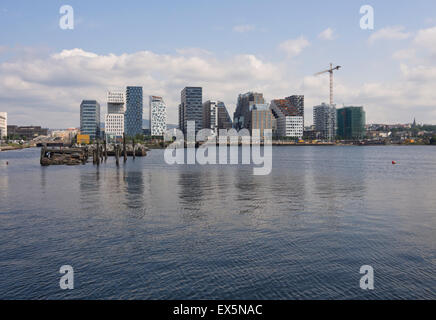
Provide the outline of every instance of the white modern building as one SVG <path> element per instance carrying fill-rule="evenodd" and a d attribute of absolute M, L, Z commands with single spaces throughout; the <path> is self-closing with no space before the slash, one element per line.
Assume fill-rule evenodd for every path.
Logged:
<path fill-rule="evenodd" d="M 301 139 L 303 137 L 304 125 L 304 118 L 299 115 L 299 111 L 297 107 L 293 106 L 288 100 L 284 99 L 275 99 L 277 100 L 272 100 L 270 106 L 274 116 L 276 119 L 276 136 L 281 137 L 288 137 Z"/>
<path fill-rule="evenodd" d="M 122 137 L 124 132 L 125 126 L 125 103 L 124 92 L 121 90 L 109 90 L 107 96 L 107 113 L 105 116 L 105 134 L 107 138 L 113 138 Z"/>
<path fill-rule="evenodd" d="M 118 113 L 107 113 L 105 117 L 105 133 L 107 137 L 111 138 L 122 137 L 124 132 L 124 114 Z"/>
<path fill-rule="evenodd" d="M 0 112 L 0 139 L 1 139 L 6 136 L 7 136 L 7 113 L 5 112 Z"/>
<path fill-rule="evenodd" d="M 304 123 L 303 125 L 304 118 L 300 116 L 287 116 L 286 115 L 284 136 L 289 137 L 293 137 L 301 139 L 303 136 Z"/>
<path fill-rule="evenodd" d="M 109 90 L 107 96 L 107 106 L 108 108 L 107 113 L 110 114 L 120 114 L 120 113 L 124 114 L 125 112 L 125 107 L 124 109 L 125 104 L 124 93 L 122 90 Z"/>
<path fill-rule="evenodd" d="M 150 136 L 163 136 L 167 129 L 167 114 L 165 102 L 164 102 L 162 97 L 156 96 L 149 96 L 149 110 L 150 132 Z"/>
<path fill-rule="evenodd" d="M 331 141 L 335 139 L 337 126 L 337 114 L 336 110 L 335 105 L 331 105 L 323 103 L 320 105 L 314 106 L 313 117 L 313 122 L 315 127 L 315 131 L 320 132 L 320 138 L 326 140 Z"/>

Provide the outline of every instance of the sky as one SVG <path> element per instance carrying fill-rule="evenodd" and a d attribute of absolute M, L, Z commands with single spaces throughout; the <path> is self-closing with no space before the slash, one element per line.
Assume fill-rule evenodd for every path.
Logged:
<path fill-rule="evenodd" d="M 27 125 L 39 125 L 51 128 L 79 127 L 79 107 L 82 99 L 97 99 L 105 114 L 107 89 L 143 85 L 144 97 L 144 118 L 148 120 L 148 95 L 162 95 L 167 105 L 168 123 L 177 123 L 177 107 L 180 102 L 180 91 L 186 86 L 203 86 L 203 100 L 219 100 L 225 103 L 232 116 L 235 109 L 238 94 L 250 91 L 262 92 L 267 101 L 295 94 L 305 95 L 305 125 L 312 125 L 312 107 L 329 100 L 329 74 L 314 76 L 318 71 L 327 69 L 330 62 L 343 67 L 334 74 L 334 101 L 338 107 L 345 105 L 364 106 L 368 123 L 411 123 L 415 117 L 418 123 L 436 123 L 436 0 L 380 0 L 376 1 L 364 0 L 299 1 L 283 0 L 237 0 L 229 1 L 189 0 L 59 1 L 1 0 L 0 5 L 0 111 L 8 112 L 8 124 Z M 61 5 L 70 5 L 74 10 L 74 29 L 60 29 L 59 21 L 63 15 L 59 12 Z M 362 29 L 360 7 L 368 4 L 374 8 L 374 30 Z"/>

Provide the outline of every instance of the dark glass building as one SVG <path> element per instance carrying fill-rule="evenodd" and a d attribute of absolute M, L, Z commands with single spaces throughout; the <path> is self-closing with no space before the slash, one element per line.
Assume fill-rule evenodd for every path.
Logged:
<path fill-rule="evenodd" d="M 251 126 L 251 112 L 253 105 L 259 105 L 266 104 L 262 93 L 248 92 L 244 94 L 239 94 L 236 109 L 234 113 L 234 119 L 233 124 L 235 129 L 239 130 L 244 128 L 249 130 Z"/>
<path fill-rule="evenodd" d="M 91 140 L 93 140 L 100 137 L 100 104 L 95 100 L 82 100 L 80 107 L 80 133 L 84 135 L 89 135 Z"/>
<path fill-rule="evenodd" d="M 202 92 L 202 87 L 185 87 L 181 92 L 181 103 L 179 107 L 179 125 L 185 135 L 187 132 L 187 121 L 195 121 L 195 134 L 203 128 L 203 115 Z"/>
<path fill-rule="evenodd" d="M 224 103 L 220 101 L 215 101 L 207 100 L 203 105 L 203 129 L 211 129 L 218 136 L 220 129 L 232 129 L 232 122 Z"/>
<path fill-rule="evenodd" d="M 363 139 L 365 136 L 365 125 L 366 121 L 365 112 L 362 107 L 349 106 L 337 110 L 337 134 L 339 138 L 347 140 Z"/>
<path fill-rule="evenodd" d="M 143 103 L 143 92 L 142 87 L 134 86 L 128 86 L 126 90 L 126 99 L 125 124 L 125 130 L 126 136 L 134 137 L 135 136 L 142 133 Z"/>

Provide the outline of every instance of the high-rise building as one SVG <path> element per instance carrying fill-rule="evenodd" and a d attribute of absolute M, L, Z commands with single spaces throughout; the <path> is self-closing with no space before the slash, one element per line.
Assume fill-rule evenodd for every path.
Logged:
<path fill-rule="evenodd" d="M 264 130 L 267 129 L 273 130 L 275 126 L 275 119 L 268 104 L 263 104 L 255 104 L 250 106 L 249 115 L 250 119 L 249 123 L 250 125 L 249 129 L 251 134 L 253 133 L 253 129 L 260 129 L 260 136 L 264 138 Z"/>
<path fill-rule="evenodd" d="M 105 115 L 105 134 L 107 138 L 118 138 L 123 136 L 125 124 L 124 123 L 124 117 L 125 117 L 123 113 L 109 113 Z"/>
<path fill-rule="evenodd" d="M 239 130 L 244 128 L 249 129 L 250 127 L 252 106 L 257 105 L 266 104 L 262 93 L 248 92 L 244 94 L 239 94 L 236 109 L 234 113 L 234 117 L 233 124 L 235 129 Z"/>
<path fill-rule="evenodd" d="M 286 137 L 297 138 L 301 139 L 303 137 L 304 125 L 303 118 L 300 114 L 300 110 L 295 106 L 287 99 L 276 99 L 271 101 L 271 109 L 274 116 L 276 120 L 276 136 L 281 137 Z"/>
<path fill-rule="evenodd" d="M 184 117 L 183 108 L 182 104 L 179 104 L 178 109 L 178 126 L 179 130 L 184 131 Z"/>
<path fill-rule="evenodd" d="M 181 92 L 181 104 L 179 110 L 179 116 L 183 116 L 183 121 L 179 118 L 179 122 L 183 127 L 182 131 L 186 136 L 187 130 L 187 121 L 195 121 L 195 134 L 202 129 L 203 123 L 202 88 L 200 87 L 185 87 Z"/>
<path fill-rule="evenodd" d="M 126 89 L 126 100 L 125 123 L 125 132 L 127 136 L 133 137 L 139 134 L 142 134 L 143 105 L 143 92 L 142 87 L 138 86 L 128 86 Z"/>
<path fill-rule="evenodd" d="M 8 135 L 7 130 L 7 113 L 5 112 L 0 112 L 0 139 L 7 136 Z"/>
<path fill-rule="evenodd" d="M 167 114 L 165 102 L 164 102 L 162 97 L 156 96 L 149 96 L 149 110 L 150 132 L 150 136 L 163 136 L 167 129 Z"/>
<path fill-rule="evenodd" d="M 89 135 L 91 139 L 97 139 L 100 135 L 100 104 L 95 100 L 82 100 L 80 107 L 80 131 L 82 135 Z"/>
<path fill-rule="evenodd" d="M 122 137 L 124 132 L 125 126 L 125 118 L 124 111 L 125 113 L 124 102 L 124 93 L 120 90 L 114 90 L 108 91 L 107 100 L 107 113 L 105 116 L 105 136 L 108 138 L 113 138 Z"/>
<path fill-rule="evenodd" d="M 203 129 L 211 129 L 215 135 L 219 135 L 219 129 L 228 129 L 232 128 L 232 122 L 224 103 L 220 101 L 212 101 L 210 100 L 203 103 Z"/>
<path fill-rule="evenodd" d="M 125 104 L 124 96 L 124 92 L 121 90 L 110 90 L 112 91 L 108 91 L 107 98 L 107 113 L 110 114 L 123 114 L 125 113 L 124 102 Z"/>
<path fill-rule="evenodd" d="M 337 115 L 335 105 L 331 106 L 328 104 L 322 103 L 322 104 L 314 107 L 313 112 L 313 121 L 315 128 L 315 132 L 319 132 L 319 137 L 325 140 L 332 141 L 335 139 L 336 135 L 337 120 L 336 119 Z"/>
<path fill-rule="evenodd" d="M 303 117 L 303 124 L 304 122 L 304 95 L 294 95 L 284 98 L 290 102 L 292 106 L 296 107 L 298 111 L 298 114 L 296 115 Z"/>
<path fill-rule="evenodd" d="M 340 138 L 348 140 L 360 139 L 364 138 L 365 134 L 365 122 L 366 124 L 365 112 L 362 106 L 349 106 L 337 110 L 337 134 Z"/>

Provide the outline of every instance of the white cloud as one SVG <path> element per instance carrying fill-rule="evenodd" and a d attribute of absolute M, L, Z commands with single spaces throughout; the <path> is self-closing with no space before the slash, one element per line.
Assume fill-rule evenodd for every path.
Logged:
<path fill-rule="evenodd" d="M 416 50 L 413 48 L 407 48 L 409 49 L 404 49 L 394 52 L 393 57 L 394 59 L 401 60 L 407 60 L 414 59 L 416 56 Z"/>
<path fill-rule="evenodd" d="M 388 26 L 373 33 L 369 38 L 369 43 L 372 44 L 376 41 L 379 40 L 403 40 L 407 39 L 412 36 L 412 33 L 402 31 L 405 29 L 403 26 Z"/>
<path fill-rule="evenodd" d="M 176 55 L 158 54 L 148 51 L 117 55 L 111 54 L 101 55 L 77 48 L 70 50 L 65 50 L 40 58 L 23 57 L 5 61 L 0 63 L 0 95 L 2 99 L 2 109 L 10 113 L 10 121 L 15 123 L 40 124 L 52 127 L 67 127 L 79 125 L 79 106 L 82 99 L 95 99 L 100 102 L 103 115 L 106 111 L 106 89 L 113 87 L 124 87 L 128 85 L 139 85 L 144 87 L 144 118 L 148 118 L 147 95 L 162 95 L 168 105 L 169 123 L 177 123 L 177 109 L 180 99 L 180 91 L 186 86 L 204 86 L 204 99 L 219 99 L 225 101 L 231 112 L 234 107 L 238 93 L 250 90 L 266 91 L 271 84 L 271 79 L 283 80 L 283 74 L 279 67 L 249 54 L 233 56 L 227 59 L 218 59 L 212 54 L 195 55 L 195 50 L 180 50 Z M 198 49 L 197 53 L 207 53 Z"/>
<path fill-rule="evenodd" d="M 334 32 L 334 30 L 329 27 L 329 28 L 326 29 L 319 34 L 318 37 L 319 38 L 323 40 L 333 40 L 337 38 L 337 37 Z"/>
<path fill-rule="evenodd" d="M 419 30 L 414 40 L 414 43 L 419 46 L 430 50 L 431 53 L 435 54 L 436 52 L 436 26 L 431 28 Z"/>
<path fill-rule="evenodd" d="M 285 52 L 288 56 L 289 57 L 293 57 L 299 55 L 304 49 L 310 45 L 310 42 L 303 36 L 298 37 L 300 38 L 287 40 L 283 42 L 279 45 L 279 48 Z"/>
<path fill-rule="evenodd" d="M 79 106 L 82 99 L 95 99 L 100 102 L 103 115 L 106 110 L 106 89 L 114 87 L 124 87 L 128 85 L 139 85 L 144 87 L 144 118 L 148 118 L 147 95 L 163 95 L 168 107 L 169 123 L 177 123 L 177 107 L 180 101 L 180 91 L 186 86 L 203 86 L 203 100 L 214 99 L 225 101 L 231 115 L 234 110 L 238 94 L 252 90 L 262 92 L 267 100 L 298 94 L 305 94 L 307 125 L 312 121 L 312 106 L 328 100 L 329 92 L 328 76 L 315 77 L 296 74 L 295 63 L 288 60 L 271 62 L 252 54 L 236 55 L 226 58 L 219 58 L 211 52 L 198 48 L 179 49 L 175 54 L 160 54 L 149 51 L 118 54 L 99 54 L 78 48 L 49 54 L 27 49 L 23 55 L 16 54 L 0 61 L 0 110 L 9 112 L 10 123 L 43 125 L 53 128 L 79 126 Z M 400 74 L 395 81 L 357 81 L 355 77 L 347 78 L 345 73 L 338 73 L 335 77 L 335 102 L 356 105 L 363 105 L 366 109 L 368 122 L 404 122 L 415 116 L 423 122 L 436 122 L 436 67 L 434 59 L 409 59 L 413 54 L 422 57 L 432 45 L 432 41 L 427 38 L 431 33 L 427 28 L 417 32 L 416 39 L 409 44 L 414 46 L 394 54 L 400 61 L 398 65 Z M 279 47 L 292 57 L 300 54 L 310 43 L 303 37 L 281 43 Z"/>
<path fill-rule="evenodd" d="M 247 32 L 252 31 L 256 28 L 255 27 L 254 25 L 244 24 L 246 25 L 237 25 L 233 27 L 233 31 L 240 33 L 244 33 Z"/>

